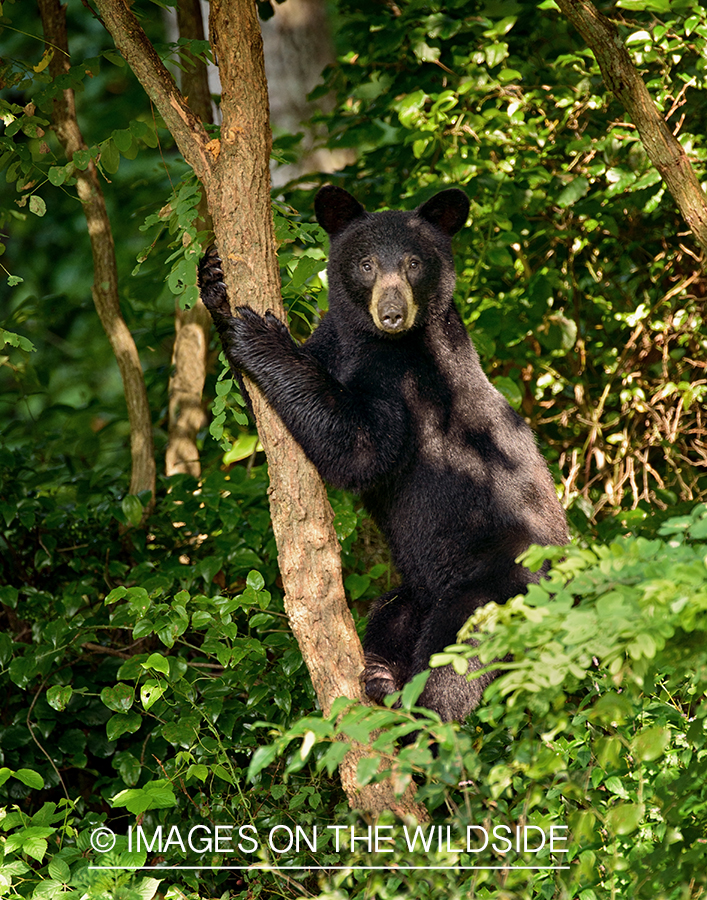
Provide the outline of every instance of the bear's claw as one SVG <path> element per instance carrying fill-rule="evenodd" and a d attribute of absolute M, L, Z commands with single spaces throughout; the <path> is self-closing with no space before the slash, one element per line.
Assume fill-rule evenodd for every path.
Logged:
<path fill-rule="evenodd" d="M 225 285 L 223 281 L 222 263 L 215 245 L 211 245 L 198 265 L 198 282 L 202 301 L 209 311 L 214 321 L 226 318 L 230 318 L 232 314 Z"/>

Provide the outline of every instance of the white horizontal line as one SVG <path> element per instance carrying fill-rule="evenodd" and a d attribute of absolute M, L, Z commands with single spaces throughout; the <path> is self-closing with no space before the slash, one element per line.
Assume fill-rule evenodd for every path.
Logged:
<path fill-rule="evenodd" d="M 209 870 L 213 871 L 226 870 L 255 870 L 268 871 L 291 870 L 309 871 L 322 870 L 326 871 L 333 870 L 447 870 L 451 869 L 472 870 L 496 870 L 500 871 L 523 870 L 548 870 L 552 871 L 569 870 L 571 866 L 471 866 L 459 865 L 437 866 L 410 866 L 392 864 L 385 866 L 365 866 L 359 865 L 333 866 L 282 866 L 260 865 L 236 866 L 169 866 L 165 865 L 145 866 L 88 866 L 88 870 L 149 871 L 176 870 Z"/>

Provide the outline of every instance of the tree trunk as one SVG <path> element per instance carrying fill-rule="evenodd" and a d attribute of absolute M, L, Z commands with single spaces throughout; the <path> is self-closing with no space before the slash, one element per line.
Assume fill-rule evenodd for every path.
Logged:
<path fill-rule="evenodd" d="M 96 0 L 96 5 L 115 42 L 162 115 L 186 161 L 193 167 L 205 188 L 230 297 L 262 313 L 269 309 L 284 320 L 271 210 L 269 166 L 271 139 L 261 37 L 253 0 L 212 0 L 210 7 L 211 44 L 220 67 L 223 121 L 220 142 L 210 142 L 201 122 L 194 116 L 124 0 Z M 337 697 L 359 698 L 363 653 L 343 591 L 338 543 L 333 527 L 333 517 L 324 488 L 315 469 L 253 385 L 249 386 L 259 433 L 269 461 L 271 512 L 288 616 L 325 716 Z M 355 776 L 357 761 L 369 751 L 361 746 L 347 755 L 339 770 L 351 806 L 379 812 L 387 808 L 425 820 L 426 810 L 414 802 L 414 785 L 401 797 L 395 797 L 391 781 L 358 789 Z"/>
<path fill-rule="evenodd" d="M 143 374 L 135 342 L 122 316 L 119 302 L 116 257 L 111 227 L 95 164 L 92 159 L 84 171 L 76 169 L 77 191 L 86 217 L 93 257 L 94 279 L 92 293 L 95 306 L 116 358 L 121 374 L 129 419 L 132 465 L 129 493 L 134 494 L 149 490 L 152 495 L 150 506 L 154 503 L 156 476 L 151 418 Z M 47 47 L 56 51 L 50 63 L 50 73 L 56 78 L 70 68 L 66 22 L 66 8 L 57 0 L 37 0 Z M 77 151 L 87 149 L 77 120 L 74 91 L 67 88 L 53 102 L 53 122 L 55 132 L 69 162 Z"/>
<path fill-rule="evenodd" d="M 577 29 L 594 54 L 606 85 L 624 106 L 637 130 L 649 158 L 660 174 L 700 246 L 707 252 L 707 200 L 688 157 L 657 109 L 640 75 L 632 62 L 615 25 L 598 11 L 589 0 L 555 0 L 561 11 Z"/>

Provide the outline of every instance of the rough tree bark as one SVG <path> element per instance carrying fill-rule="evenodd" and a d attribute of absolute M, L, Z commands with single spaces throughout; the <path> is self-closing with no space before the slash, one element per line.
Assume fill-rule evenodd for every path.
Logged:
<path fill-rule="evenodd" d="M 129 493 L 134 494 L 149 490 L 154 503 L 156 472 L 151 418 L 142 368 L 135 343 L 120 311 L 116 258 L 111 227 L 95 163 L 92 159 L 85 170 L 76 170 L 77 192 L 85 214 L 92 251 L 94 271 L 93 298 L 96 309 L 117 360 L 122 380 L 129 418 L 132 466 Z M 47 48 L 55 51 L 48 67 L 55 78 L 70 68 L 65 7 L 57 0 L 37 0 Z M 66 89 L 54 99 L 52 119 L 55 133 L 69 162 L 77 151 L 87 149 L 78 123 L 73 90 Z"/>
<path fill-rule="evenodd" d="M 606 85 L 624 106 L 637 130 L 649 158 L 660 174 L 701 247 L 707 252 L 707 200 L 688 157 L 656 107 L 639 73 L 633 64 L 616 26 L 596 9 L 589 0 L 555 0 L 561 11 L 578 30 L 596 58 Z"/>
<path fill-rule="evenodd" d="M 172 359 L 172 371 L 169 382 L 168 443 L 165 455 L 165 471 L 167 475 L 186 473 L 198 478 L 201 472 L 199 456 L 196 440 L 198 433 L 206 424 L 206 416 L 201 402 L 206 373 L 211 322 L 208 312 L 200 300 L 190 309 L 183 309 L 178 298 L 175 304 L 175 335 Z M 212 122 L 212 107 L 206 64 L 186 53 L 188 63 L 181 76 L 183 94 L 190 107 L 203 123 Z M 200 0 L 180 0 L 177 12 L 179 37 L 204 40 L 204 32 Z M 199 230 L 211 230 L 211 222 L 205 198 L 201 198 Z"/>
<path fill-rule="evenodd" d="M 204 185 L 230 297 L 259 311 L 270 309 L 284 319 L 271 211 L 269 164 L 271 138 L 262 47 L 254 0 L 212 0 L 210 8 L 210 37 L 221 75 L 223 121 L 220 141 L 210 141 L 199 119 L 189 107 L 124 0 L 95 0 L 95 4 L 119 49 L 157 107 L 186 161 L 192 166 Z M 336 697 L 360 698 L 359 675 L 363 665 L 363 654 L 342 587 L 339 550 L 326 493 L 316 471 L 274 413 L 251 384 L 250 389 L 260 437 L 268 457 L 270 477 L 270 505 L 288 616 L 325 716 Z M 414 802 L 412 786 L 402 797 L 395 797 L 391 781 L 358 789 L 355 778 L 357 761 L 368 751 L 363 746 L 349 753 L 340 768 L 340 776 L 351 806 L 376 812 L 387 809 L 425 819 L 426 810 Z"/>

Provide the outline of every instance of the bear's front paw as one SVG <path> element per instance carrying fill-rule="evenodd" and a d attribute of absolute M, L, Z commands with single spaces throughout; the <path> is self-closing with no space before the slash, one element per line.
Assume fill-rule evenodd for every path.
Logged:
<path fill-rule="evenodd" d="M 231 328 L 237 336 L 238 341 L 253 344 L 265 343 L 272 344 L 273 342 L 291 344 L 292 340 L 286 326 L 269 310 L 263 317 L 247 305 L 234 309 Z"/>
<path fill-rule="evenodd" d="M 293 348 L 292 340 L 286 327 L 270 311 L 263 317 L 248 306 L 235 308 L 223 336 L 224 344 L 229 360 L 233 366 L 255 376 L 262 372 L 264 366 L 274 361 L 282 361 L 282 353 Z"/>
<path fill-rule="evenodd" d="M 271 310 L 268 310 L 265 315 L 264 319 L 270 329 L 279 333 L 286 338 L 288 343 L 291 342 L 291 337 L 287 326 L 281 320 L 277 318 Z"/>
<path fill-rule="evenodd" d="M 230 318 L 231 312 L 226 289 L 223 279 L 222 263 L 215 245 L 211 245 L 201 260 L 198 269 L 198 282 L 202 301 L 209 311 L 216 324 L 223 319 Z"/>
<path fill-rule="evenodd" d="M 230 329 L 237 344 L 244 351 L 251 345 L 266 340 L 270 329 L 265 318 L 248 306 L 239 306 L 234 309 Z"/>

